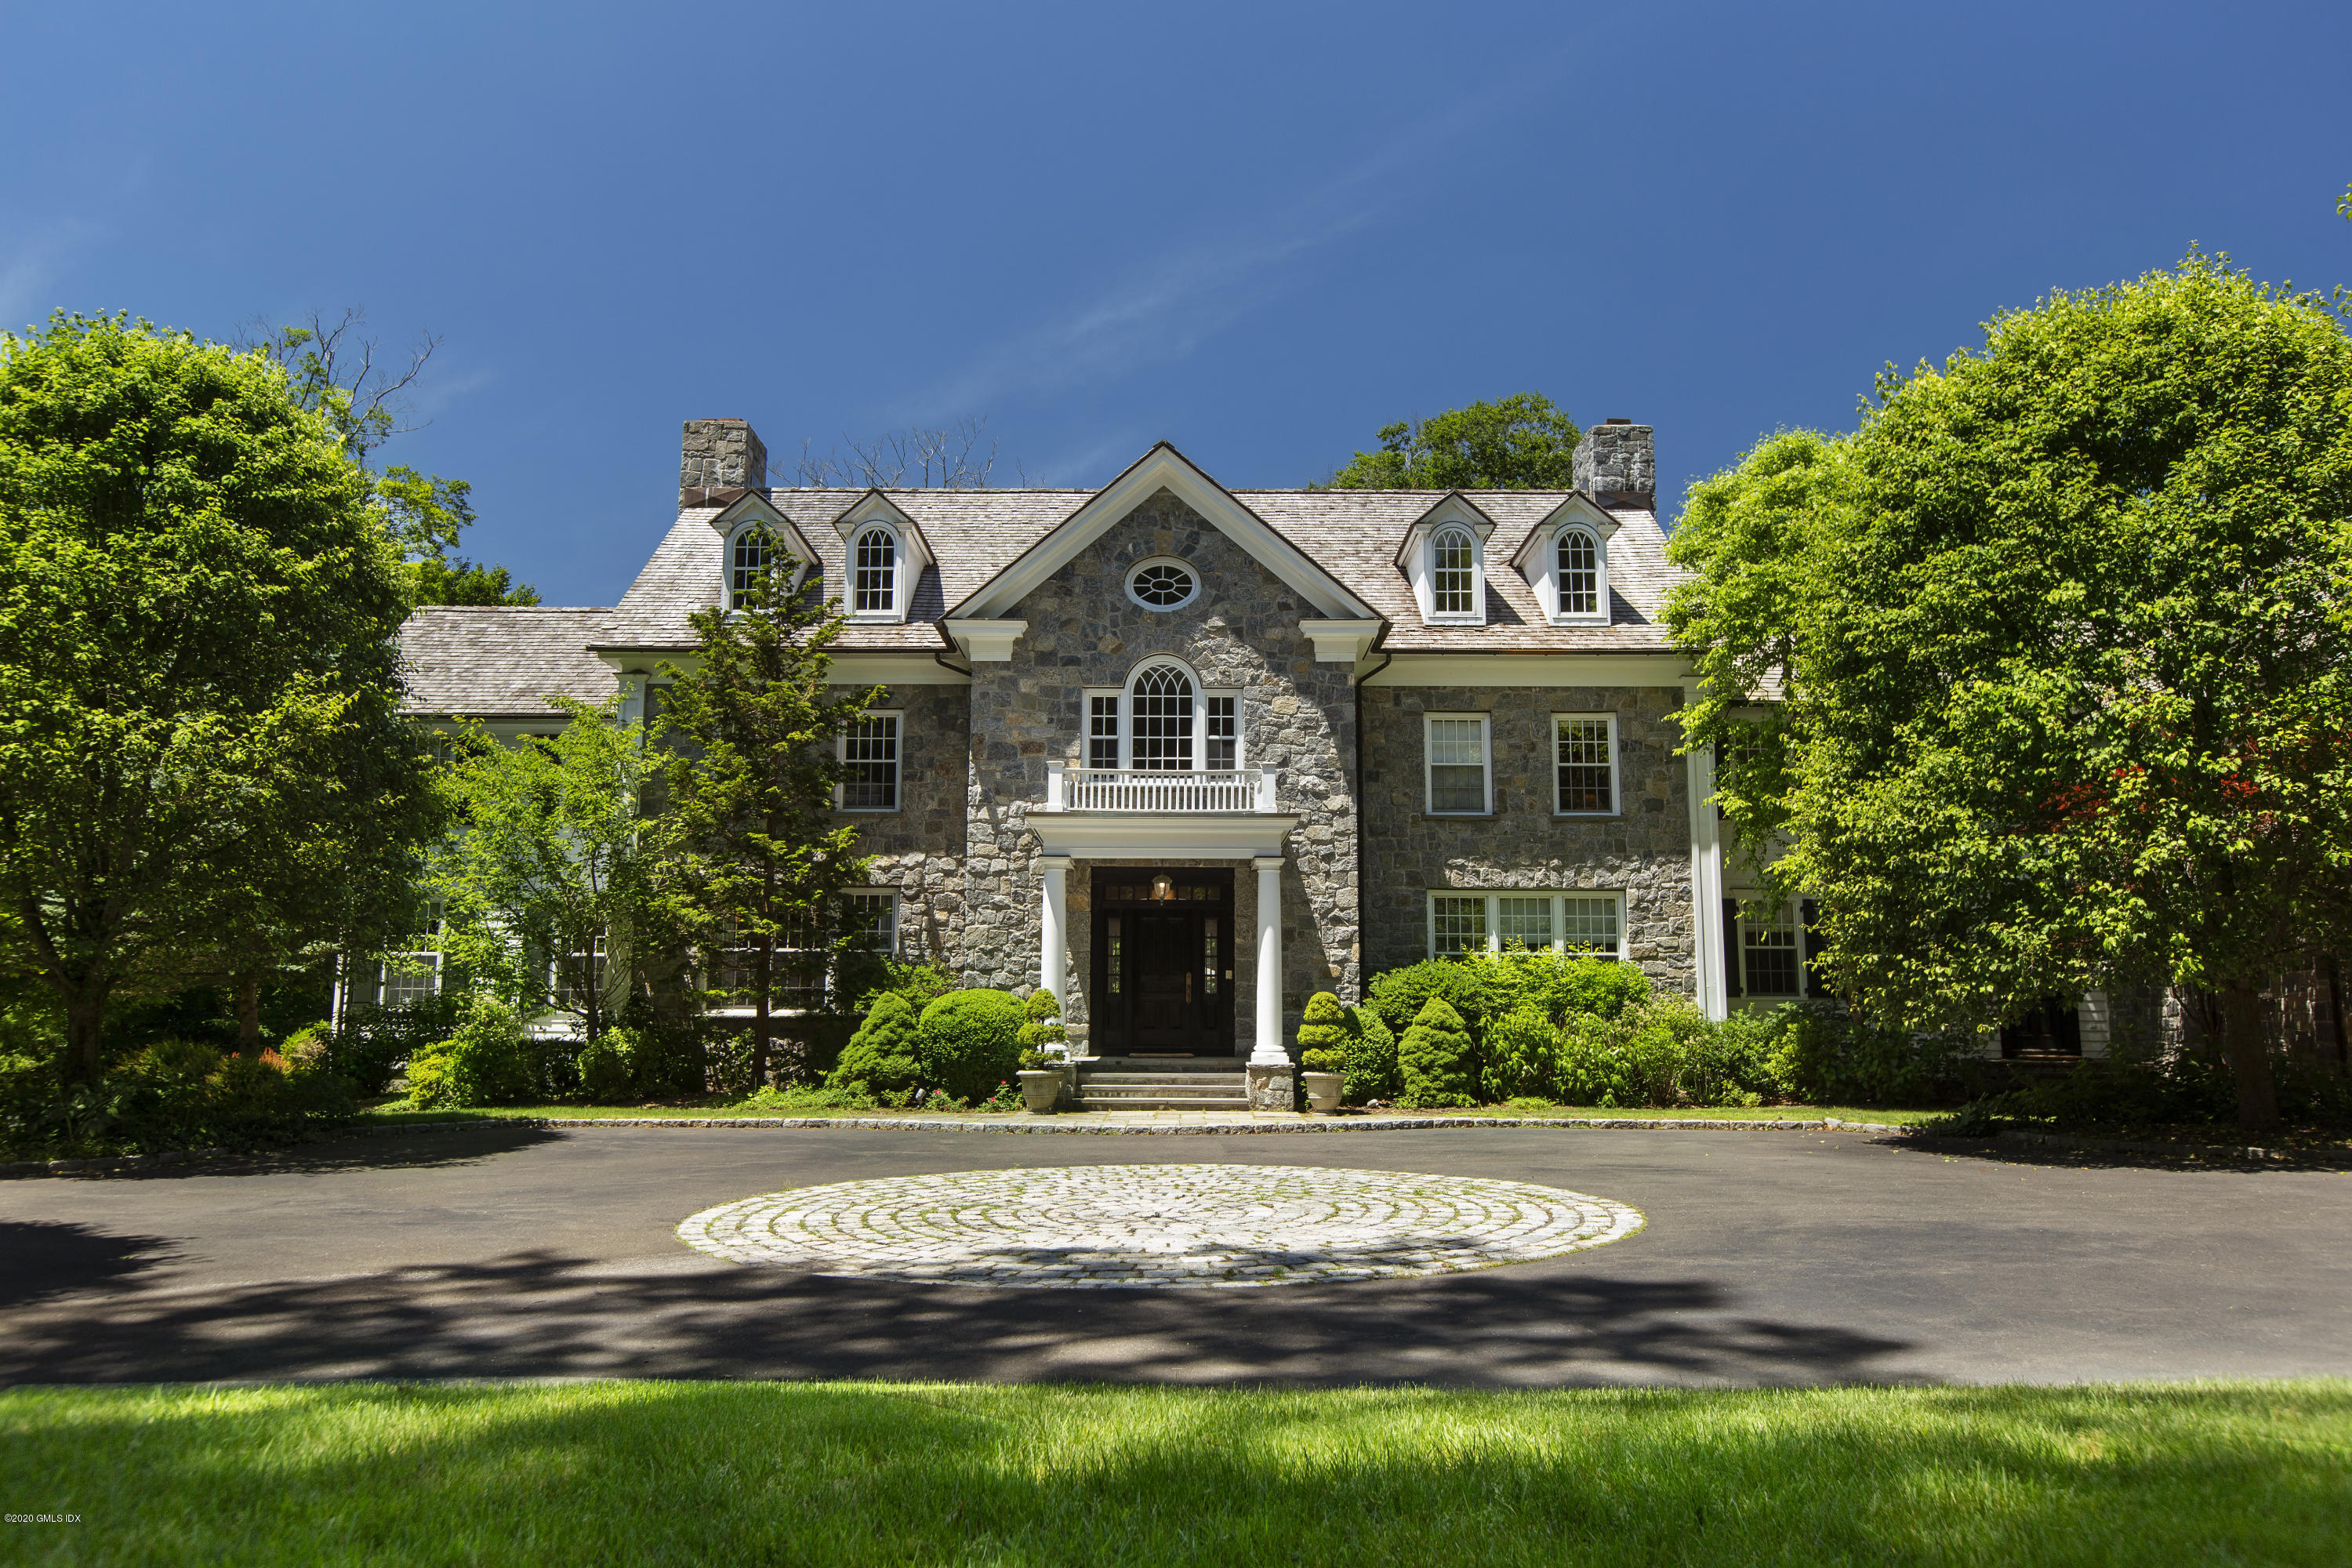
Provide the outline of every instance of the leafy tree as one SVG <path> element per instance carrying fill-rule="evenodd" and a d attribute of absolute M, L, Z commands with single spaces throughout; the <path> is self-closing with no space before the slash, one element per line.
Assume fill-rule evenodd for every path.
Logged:
<path fill-rule="evenodd" d="M 369 511 L 367 483 L 320 416 L 300 406 L 277 365 L 138 321 L 57 315 L 40 333 L 0 336 L 0 886 L 12 958 L 40 976 L 65 1013 L 69 1075 L 96 1079 L 108 1001 L 127 984 L 207 963 L 226 945 L 278 955 L 326 934 L 367 945 L 404 898 L 434 817 L 422 737 L 400 714 L 395 630 L 407 611 L 396 555 Z"/>
<path fill-rule="evenodd" d="M 536 605 L 539 596 L 529 584 L 510 585 L 508 570 L 448 557 L 475 519 L 468 483 L 396 464 L 375 473 L 371 463 L 376 451 L 394 437 L 423 426 L 409 422 L 414 411 L 409 395 L 442 340 L 428 333 L 420 337 L 404 364 L 381 363 L 384 345 L 366 333 L 365 310 L 353 306 L 333 323 L 314 310 L 303 323 L 276 326 L 257 318 L 240 333 L 239 346 L 265 354 L 286 371 L 295 401 L 326 418 L 349 455 L 369 478 L 372 502 L 386 532 L 398 543 L 412 570 L 411 602 L 416 604 Z"/>
<path fill-rule="evenodd" d="M 1582 434 L 1575 423 L 1541 394 L 1525 391 L 1492 403 L 1481 401 L 1422 420 L 1406 420 L 1379 430 L 1380 449 L 1358 453 L 1320 488 L 1445 490 L 1456 489 L 1569 489 L 1572 484 L 1572 455 Z"/>
<path fill-rule="evenodd" d="M 435 854 L 430 884 L 445 902 L 444 952 L 468 973 L 493 978 L 498 989 L 533 1015 L 550 1007 L 579 1017 L 586 1040 L 603 1034 L 618 997 L 628 992 L 633 944 L 648 939 L 657 907 L 656 875 L 667 844 L 666 823 L 645 806 L 652 773 L 641 724 L 617 721 L 617 698 L 599 707 L 556 697 L 569 721 L 556 733 L 507 747 L 472 730 L 444 780 L 458 828 Z"/>
<path fill-rule="evenodd" d="M 819 604 L 796 580 L 797 560 L 772 541 L 763 572 L 729 605 L 698 612 L 690 618 L 699 643 L 689 672 L 667 664 L 663 731 L 677 744 L 663 774 L 676 816 L 677 876 L 664 905 L 707 953 L 733 952 L 747 968 L 753 1016 L 751 1062 L 755 1083 L 765 1079 L 776 987 L 783 978 L 821 985 L 833 950 L 847 938 L 837 929 L 838 893 L 863 881 L 868 861 L 852 855 L 858 830 L 833 816 L 833 792 L 840 773 L 833 741 L 852 720 L 882 698 L 882 687 L 844 692 L 827 685 L 831 646 L 843 626 L 836 603 Z"/>
<path fill-rule="evenodd" d="M 2317 297 L 2277 291 L 2194 253 L 2179 268 L 1997 317 L 1980 348 L 1882 384 L 1852 437 L 1777 436 L 1696 490 L 1670 552 L 1697 578 L 1674 595 L 1668 621 L 1707 679 L 1707 699 L 1685 712 L 1689 745 L 1725 743 L 1725 807 L 1753 856 L 1776 834 L 1792 847 L 1771 869 L 1776 890 L 1821 900 L 1832 982 L 1892 1026 L 1990 1025 L 2094 984 L 2170 984 L 2216 994 L 2245 1125 L 2273 1121 L 2276 1103 L 2258 994 L 2268 978 L 2341 943 L 2352 890 L 2352 626 L 2345 611 L 2352 496 L 2352 343 Z M 1769 678 L 1785 699 L 1758 723 L 1737 704 Z"/>

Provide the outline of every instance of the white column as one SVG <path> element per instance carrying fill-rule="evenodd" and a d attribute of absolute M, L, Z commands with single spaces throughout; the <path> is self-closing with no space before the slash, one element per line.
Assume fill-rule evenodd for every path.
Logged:
<path fill-rule="evenodd" d="M 1252 1063 L 1286 1063 L 1289 1059 L 1282 1031 L 1281 879 L 1283 857 L 1255 857 L 1251 862 L 1256 872 L 1257 964 L 1255 979 L 1255 1031 L 1250 1059 Z"/>
<path fill-rule="evenodd" d="M 1694 903 L 1693 953 L 1696 974 L 1696 1001 L 1706 1017 L 1720 1021 L 1728 1014 L 1725 980 L 1727 960 L 1722 915 L 1724 887 L 1719 824 L 1711 798 L 1715 786 L 1712 750 L 1700 747 L 1686 753 L 1686 784 L 1690 807 L 1692 887 Z"/>
<path fill-rule="evenodd" d="M 1053 991 L 1066 1011 L 1068 1001 L 1066 987 L 1066 872 L 1072 859 L 1066 856 L 1039 856 L 1035 863 L 1042 875 L 1042 906 L 1038 985 Z"/>

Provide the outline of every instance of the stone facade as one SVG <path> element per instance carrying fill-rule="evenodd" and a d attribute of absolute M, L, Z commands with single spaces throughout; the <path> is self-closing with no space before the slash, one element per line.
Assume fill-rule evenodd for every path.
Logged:
<path fill-rule="evenodd" d="M 1696 983 L 1687 769 L 1676 754 L 1678 689 L 1653 688 L 1374 688 L 1363 692 L 1367 770 L 1363 786 L 1367 835 L 1366 962 L 1371 973 L 1427 957 L 1427 896 L 1431 891 L 1518 889 L 1612 890 L 1625 893 L 1626 953 L 1661 986 L 1690 994 Z M 1426 808 L 1423 721 L 1426 713 L 1488 713 L 1495 806 L 1491 816 L 1433 815 Z M 1604 818 L 1555 815 L 1552 736 L 1554 713 L 1615 713 L 1617 720 L 1619 813 Z"/>
<path fill-rule="evenodd" d="M 1164 489 L 1142 503 L 1022 601 L 1014 613 L 1030 624 L 1009 662 L 975 663 L 970 693 L 969 847 L 965 873 L 967 922 L 958 962 L 969 983 L 1025 990 L 1037 983 L 1038 840 L 1025 818 L 1045 797 L 1047 760 L 1082 763 L 1089 691 L 1122 689 L 1139 661 L 1158 654 L 1184 659 L 1203 687 L 1241 692 L 1242 764 L 1280 769 L 1277 807 L 1301 818 L 1285 851 L 1282 986 L 1286 1034 L 1316 989 L 1355 994 L 1360 977 L 1356 888 L 1355 695 L 1347 666 L 1318 663 L 1297 623 L 1314 612 L 1257 560 Z M 1200 574 L 1202 590 L 1192 605 L 1167 612 L 1144 609 L 1125 592 L 1128 568 L 1154 554 L 1181 558 Z M 1091 865 L 1072 868 L 1074 952 L 1066 1015 L 1074 1025 L 1085 1022 L 1087 950 L 1074 891 L 1091 877 Z M 1236 997 L 1238 1046 L 1250 1046 L 1251 981 Z M 1242 862 L 1236 889 L 1255 878 Z"/>
<path fill-rule="evenodd" d="M 688 420 L 683 426 L 679 483 L 683 504 L 690 493 L 698 499 L 708 490 L 756 487 L 767 483 L 768 455 L 761 440 L 744 420 L 721 418 Z"/>
<path fill-rule="evenodd" d="M 874 857 L 871 884 L 900 890 L 900 942 L 907 957 L 951 960 L 958 945 L 953 937 L 962 927 L 966 896 L 966 769 L 970 707 L 964 689 L 953 686 L 908 685 L 890 689 L 878 707 L 900 711 L 899 808 L 892 812 L 844 812 L 838 817 L 860 828 L 858 852 Z"/>

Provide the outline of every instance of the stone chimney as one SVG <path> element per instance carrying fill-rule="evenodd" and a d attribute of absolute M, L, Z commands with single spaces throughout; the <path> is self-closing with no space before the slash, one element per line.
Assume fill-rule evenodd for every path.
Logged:
<path fill-rule="evenodd" d="M 681 467 L 679 479 L 681 506 L 708 502 L 718 490 L 765 488 L 767 484 L 767 454 L 763 443 L 745 420 L 739 418 L 687 419 L 683 426 Z"/>
<path fill-rule="evenodd" d="M 1602 507 L 1612 509 L 1654 510 L 1655 498 L 1654 433 L 1653 426 L 1634 424 L 1624 418 L 1610 418 L 1586 431 L 1571 458 L 1574 487 L 1592 496 Z"/>

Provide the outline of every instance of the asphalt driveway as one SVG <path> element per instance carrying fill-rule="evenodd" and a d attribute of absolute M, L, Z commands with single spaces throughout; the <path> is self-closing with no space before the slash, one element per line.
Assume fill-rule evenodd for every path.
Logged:
<path fill-rule="evenodd" d="M 824 1130 L 478 1130 L 351 1140 L 267 1163 L 0 1181 L 0 1384 L 246 1379 L 625 1376 L 1440 1384 L 1504 1386 L 2032 1381 L 2352 1374 L 2352 1173 L 2141 1167 L 1933 1152 L 1853 1133 L 1512 1130 L 1206 1137 L 1030 1137 Z M 687 1215 L 754 1193 L 862 1177 L 1004 1167 L 1161 1162 L 1311 1165 L 1497 1177 L 1567 1187 L 1633 1204 L 1649 1218 L 1642 1234 L 1594 1251 L 1460 1276 L 1241 1291 L 1058 1291 L 891 1284 L 728 1264 L 688 1250 L 672 1234 Z"/>

